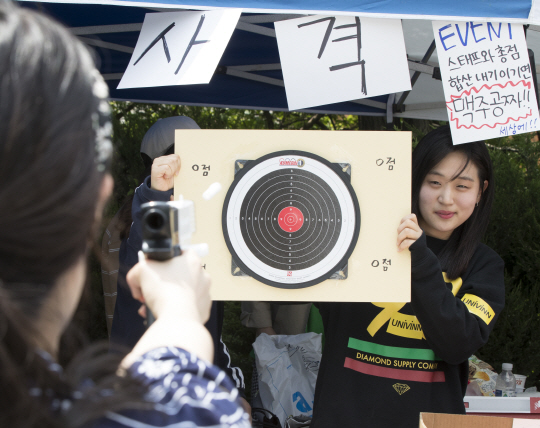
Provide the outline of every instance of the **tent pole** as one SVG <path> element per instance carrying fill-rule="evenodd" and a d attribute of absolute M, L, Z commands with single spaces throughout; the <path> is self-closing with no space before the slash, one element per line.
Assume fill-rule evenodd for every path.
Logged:
<path fill-rule="evenodd" d="M 537 80 L 536 69 L 534 53 L 532 49 L 528 49 L 529 62 L 530 64 L 532 78 L 533 82 L 534 90 L 537 100 L 537 104 L 540 110 L 540 100 L 538 96 L 538 85 Z"/>
<path fill-rule="evenodd" d="M 538 96 L 538 87 L 536 71 L 536 66 L 535 61 L 534 52 L 532 49 L 528 49 L 528 54 L 531 71 L 533 81 L 534 89 L 535 94 L 537 99 L 537 104 L 540 110 L 540 100 Z M 524 30 L 525 38 L 527 38 L 527 31 L 529 27 L 529 25 L 525 25 L 523 26 Z"/>
<path fill-rule="evenodd" d="M 386 124 L 387 130 L 392 130 L 393 126 L 393 110 L 395 98 L 396 95 L 393 93 L 391 94 L 390 94 L 387 101 L 386 116 Z"/>
<path fill-rule="evenodd" d="M 435 41 L 434 39 L 420 62 L 424 64 L 428 62 L 436 47 Z M 410 92 L 411 91 L 407 91 L 402 94 L 395 108 L 395 112 L 403 112 L 403 106 L 406 99 Z M 421 72 L 416 71 L 411 79 L 411 88 L 412 88 L 420 76 Z"/>

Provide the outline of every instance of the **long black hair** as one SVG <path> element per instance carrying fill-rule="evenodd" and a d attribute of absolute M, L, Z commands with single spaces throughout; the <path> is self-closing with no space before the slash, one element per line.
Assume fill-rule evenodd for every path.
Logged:
<path fill-rule="evenodd" d="M 111 152 L 106 86 L 96 70 L 89 51 L 65 29 L 39 13 L 3 2 L 0 10 L 0 427 L 60 427 L 81 425 L 106 410 L 118 408 L 129 399 L 121 394 L 104 397 L 94 394 L 87 400 L 72 401 L 73 412 L 60 412 L 72 398 L 75 386 L 81 378 L 98 381 L 90 369 L 103 381 L 99 384 L 115 392 L 124 381 L 115 376 L 119 357 L 112 364 L 110 356 L 103 354 L 88 364 L 79 364 L 84 370 L 82 377 L 70 369 L 62 375 L 37 347 L 41 337 L 36 321 L 58 278 L 87 254 L 90 237 L 95 233 L 99 194 Z M 142 389 L 123 388 L 141 401 Z"/>
<path fill-rule="evenodd" d="M 466 162 L 455 178 L 471 163 L 477 167 L 479 176 L 481 197 L 471 216 L 461 225 L 453 231 L 445 247 L 439 256 L 443 268 L 450 279 L 454 279 L 462 275 L 467 268 L 469 262 L 484 234 L 488 225 L 494 194 L 493 168 L 488 150 L 484 142 L 476 142 L 457 145 L 453 145 L 449 126 L 441 126 L 425 136 L 414 150 L 412 160 L 412 210 L 420 219 L 419 198 L 420 190 L 427 174 L 450 153 L 457 152 L 462 153 L 466 158 Z M 483 191 L 484 181 L 488 182 L 487 190 Z"/>

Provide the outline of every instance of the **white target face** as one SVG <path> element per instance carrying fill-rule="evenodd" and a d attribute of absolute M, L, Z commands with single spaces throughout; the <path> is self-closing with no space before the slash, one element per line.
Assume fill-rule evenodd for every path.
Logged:
<path fill-rule="evenodd" d="M 344 173 L 324 159 L 306 152 L 291 151 L 274 153 L 246 165 L 245 170 L 238 174 L 229 191 L 225 200 L 223 216 L 223 230 L 227 244 L 236 263 L 247 274 L 267 284 L 283 288 L 300 288 L 313 285 L 326 279 L 345 265 L 357 241 L 359 230 L 359 209 L 357 199 Z"/>

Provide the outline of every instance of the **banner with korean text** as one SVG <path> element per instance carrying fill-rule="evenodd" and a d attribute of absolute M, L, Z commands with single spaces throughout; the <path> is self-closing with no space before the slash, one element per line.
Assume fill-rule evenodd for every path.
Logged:
<path fill-rule="evenodd" d="M 276 22 L 275 27 L 289 110 L 294 110 L 406 91 L 411 89 L 411 85 L 401 21 L 396 19 L 380 19 L 345 16 L 310 16 Z"/>
<path fill-rule="evenodd" d="M 534 131 L 540 127 L 538 108 L 533 79 L 523 27 L 517 24 L 486 22 L 481 23 L 467 22 L 451 22 L 433 21 L 433 25 L 447 108 L 454 144 L 458 144 Z"/>
<path fill-rule="evenodd" d="M 197 84 L 205 84 L 209 83 L 241 15 L 241 9 L 207 11 L 150 13 L 146 14 L 140 34 L 130 62 L 119 84 L 117 89 Z"/>

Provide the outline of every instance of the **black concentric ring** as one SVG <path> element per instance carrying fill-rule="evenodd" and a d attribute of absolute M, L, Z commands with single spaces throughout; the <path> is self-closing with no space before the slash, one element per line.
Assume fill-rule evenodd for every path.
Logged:
<path fill-rule="evenodd" d="M 360 212 L 358 202 L 349 178 L 339 167 L 314 154 L 297 151 L 284 151 L 269 154 L 246 164 L 236 176 L 226 196 L 223 210 L 222 223 L 225 240 L 235 262 L 245 273 L 266 284 L 282 288 L 302 288 L 316 284 L 328 278 L 345 265 L 357 242 L 360 225 Z M 295 159 L 296 164 L 284 163 L 281 159 Z M 292 214 L 284 220 L 290 209 Z"/>
<path fill-rule="evenodd" d="M 273 172 L 260 179 L 253 185 L 250 197 L 243 200 L 241 211 L 241 231 L 246 244 L 253 254 L 266 264 L 275 268 L 287 271 L 305 269 L 318 263 L 328 254 L 340 235 L 341 210 L 335 195 L 326 182 L 309 171 L 282 169 Z M 299 209 L 304 215 L 302 229 L 289 233 L 279 226 L 279 213 L 290 206 Z"/>

